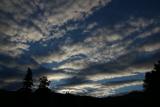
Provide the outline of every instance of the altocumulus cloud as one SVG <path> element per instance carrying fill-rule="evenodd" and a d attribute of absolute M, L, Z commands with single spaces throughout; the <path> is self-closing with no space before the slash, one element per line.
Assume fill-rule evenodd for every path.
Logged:
<path fill-rule="evenodd" d="M 153 64 L 159 59 L 160 49 L 160 27 L 159 1 L 155 0 L 151 1 L 147 0 L 130 0 L 132 1 L 124 0 L 44 0 L 34 0 L 30 1 L 26 0 L 1 0 L 0 7 L 0 83 L 2 84 L 0 87 L 12 90 L 16 88 L 20 87 L 22 77 L 25 75 L 25 71 L 27 67 L 31 67 L 36 80 L 40 75 L 47 75 L 52 82 L 50 87 L 56 91 L 62 93 L 69 91 L 70 93 L 100 97 L 122 93 L 124 93 L 135 90 L 143 90 L 142 86 L 145 72 L 151 71 Z"/>

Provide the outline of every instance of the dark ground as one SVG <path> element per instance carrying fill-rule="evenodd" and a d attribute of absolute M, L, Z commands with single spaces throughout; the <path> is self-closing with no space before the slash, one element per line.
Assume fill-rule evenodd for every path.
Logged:
<path fill-rule="evenodd" d="M 124 95 L 111 97 L 103 98 L 96 98 L 84 96 L 77 96 L 69 94 L 60 94 L 52 92 L 43 91 L 41 90 L 42 91 L 32 93 L 28 92 L 18 92 L 0 91 L 0 105 L 4 105 L 0 107 L 39 107 L 37 106 L 44 107 L 59 107 L 63 106 L 72 107 L 83 107 L 88 106 L 88 107 L 92 106 L 103 107 L 125 106 L 126 107 L 145 107 L 149 105 L 151 105 L 148 107 L 160 107 L 160 99 L 158 95 L 148 93 L 144 92 L 134 92 Z"/>

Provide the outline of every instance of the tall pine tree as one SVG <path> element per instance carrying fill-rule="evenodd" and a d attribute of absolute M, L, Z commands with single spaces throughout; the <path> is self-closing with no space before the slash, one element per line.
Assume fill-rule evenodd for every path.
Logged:
<path fill-rule="evenodd" d="M 32 74 L 32 70 L 29 68 L 28 67 L 27 73 L 24 79 L 23 84 L 23 89 L 26 90 L 30 90 L 31 92 L 33 84 Z"/>

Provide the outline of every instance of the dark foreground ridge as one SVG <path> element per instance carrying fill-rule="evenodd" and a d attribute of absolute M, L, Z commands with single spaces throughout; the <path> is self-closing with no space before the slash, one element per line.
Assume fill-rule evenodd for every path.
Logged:
<path fill-rule="evenodd" d="M 65 94 L 61 94 L 53 92 L 48 88 L 49 82 L 46 77 L 41 77 L 40 80 L 40 84 L 38 89 L 34 92 L 32 92 L 31 88 L 33 84 L 32 83 L 32 74 L 30 69 L 28 69 L 28 72 L 24 80 L 24 84 L 23 88 L 17 91 L 12 92 L 10 91 L 0 90 L 0 107 L 27 107 L 62 107 L 60 106 L 67 107 L 83 107 L 88 106 L 88 107 L 92 106 L 103 107 L 125 107 L 149 107 L 160 107 L 160 86 L 159 88 L 160 82 L 160 60 L 156 65 L 155 63 L 154 69 L 150 72 L 146 73 L 146 76 L 144 82 L 144 86 L 145 90 L 142 92 L 138 91 L 133 92 L 123 95 L 119 96 L 115 96 L 104 98 L 97 98 L 86 96 L 79 96 L 68 94 L 70 93 Z"/>
<path fill-rule="evenodd" d="M 152 104 L 154 107 L 157 103 L 159 106 L 159 101 L 158 103 L 159 97 L 157 96 L 146 95 L 144 92 L 134 92 L 121 96 L 112 97 L 102 98 L 96 98 L 84 96 L 77 96 L 68 94 L 62 95 L 64 94 L 53 93 L 49 93 L 41 90 L 41 92 L 33 93 L 12 92 L 2 92 L 1 90 L 1 98 L 0 105 L 4 105 L 0 107 L 4 107 L 10 106 L 21 107 L 39 107 L 37 106 L 44 107 L 59 107 L 63 106 L 78 107 L 90 106 L 105 107 L 123 106 L 127 107 L 134 106 L 134 107 L 139 106 L 143 107 Z"/>

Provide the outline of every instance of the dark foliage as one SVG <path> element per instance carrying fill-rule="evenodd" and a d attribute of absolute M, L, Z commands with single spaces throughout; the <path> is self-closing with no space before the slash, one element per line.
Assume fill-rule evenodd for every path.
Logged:
<path fill-rule="evenodd" d="M 40 81 L 39 88 L 48 88 L 49 84 L 50 84 L 50 80 L 49 82 L 46 76 L 42 76 L 39 80 Z"/>
<path fill-rule="evenodd" d="M 158 63 L 154 65 L 154 70 L 153 68 L 152 72 L 150 72 L 146 73 L 146 74 L 144 82 L 144 87 L 146 92 L 153 95 L 156 95 L 160 93 L 159 90 L 160 92 L 160 82 L 159 84 L 160 80 L 160 60 Z"/>
<path fill-rule="evenodd" d="M 50 82 L 47 78 L 46 76 L 42 76 L 42 78 L 41 76 L 39 80 L 40 84 L 39 82 L 39 88 L 34 92 L 38 95 L 41 95 L 39 97 L 42 95 L 46 97 L 49 97 L 51 95 L 51 91 L 48 87 L 50 83 Z"/>

